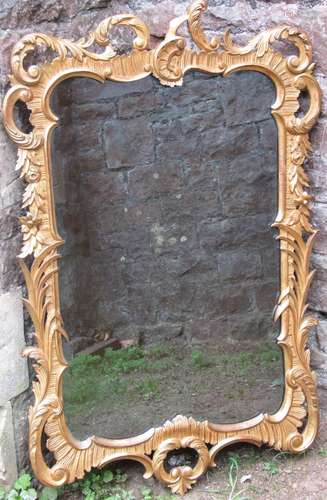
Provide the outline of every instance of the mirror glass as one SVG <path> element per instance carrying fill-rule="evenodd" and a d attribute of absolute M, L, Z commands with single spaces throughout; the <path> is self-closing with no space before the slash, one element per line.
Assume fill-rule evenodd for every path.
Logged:
<path fill-rule="evenodd" d="M 58 229 L 65 242 L 61 249 L 60 278 L 61 307 L 65 326 L 71 338 L 63 347 L 70 366 L 64 377 L 64 403 L 66 419 L 74 436 L 81 439 L 93 434 L 113 438 L 124 438 L 142 433 L 179 414 L 216 423 L 237 423 L 263 412 L 274 413 L 279 408 L 283 395 L 283 365 L 281 352 L 276 343 L 280 325 L 273 323 L 273 311 L 279 289 L 279 245 L 271 226 L 276 216 L 278 195 L 277 128 L 270 109 L 275 99 L 274 85 L 266 76 L 255 72 L 240 72 L 227 77 L 188 73 L 181 87 L 167 88 L 151 77 L 133 83 L 97 82 L 86 78 L 70 79 L 60 84 L 53 97 L 53 108 L 61 123 L 53 135 L 53 175 Z"/>

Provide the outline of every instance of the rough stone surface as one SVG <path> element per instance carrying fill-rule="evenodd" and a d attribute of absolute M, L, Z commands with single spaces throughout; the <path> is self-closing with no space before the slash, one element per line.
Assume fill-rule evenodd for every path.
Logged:
<path fill-rule="evenodd" d="M 0 380 L 2 381 L 0 394 L 0 405 L 4 404 L 12 398 L 26 390 L 29 384 L 27 365 L 21 354 L 25 344 L 24 337 L 24 331 L 22 307 L 22 298 L 20 290 L 5 293 L 0 296 L 0 323 L 1 327 L 0 348 Z M 5 385 L 3 381 L 6 381 Z"/>
<path fill-rule="evenodd" d="M 29 423 L 28 422 L 28 412 L 32 399 L 31 388 L 24 392 L 12 400 L 12 408 L 13 424 L 15 440 L 16 458 L 17 466 L 19 471 L 26 470 L 30 468 L 28 453 L 28 440 L 27 431 Z"/>
<path fill-rule="evenodd" d="M 184 13 L 189 0 L 167 0 L 156 2 L 152 0 L 47 0 L 2 0 L 0 7 L 0 93 L 2 98 L 8 85 L 10 52 L 14 43 L 27 33 L 38 31 L 75 39 L 84 35 L 106 17 L 115 13 L 135 12 L 150 26 L 152 46 L 164 36 L 171 18 Z M 239 42 L 244 42 L 257 33 L 269 27 L 284 23 L 300 26 L 313 41 L 317 75 L 323 91 L 327 92 L 327 63 L 325 45 L 327 30 L 327 12 L 325 0 L 274 0 L 269 2 L 262 0 L 209 0 L 209 10 L 205 17 L 205 24 L 212 33 L 230 29 Z M 0 294 L 16 288 L 23 282 L 16 263 L 20 240 L 17 221 L 22 185 L 13 169 L 16 156 L 15 149 L 0 126 Z M 310 299 L 313 309 L 319 312 L 321 322 L 317 332 L 320 347 L 326 351 L 327 337 L 326 319 L 327 307 L 327 289 L 323 275 L 326 271 L 327 238 L 326 234 L 327 200 L 326 99 L 324 96 L 322 119 L 312 135 L 314 153 L 310 162 L 310 174 L 316 199 L 315 208 L 315 221 L 320 230 L 312 265 L 319 268 Z M 141 94 L 145 81 L 135 83 L 136 93 L 132 95 L 126 94 L 126 86 L 116 86 L 117 97 L 126 96 L 114 110 L 117 119 L 137 119 L 140 102 L 145 109 L 157 104 L 152 93 Z M 77 226 L 74 240 L 80 249 L 80 256 L 72 260 L 69 272 L 61 276 L 61 282 L 68 283 L 76 271 L 73 267 L 87 263 L 89 248 Z M 219 248 L 224 244 L 219 240 L 220 228 L 232 232 L 232 226 L 213 220 L 207 233 L 202 229 L 202 244 Z M 110 197 L 117 206 L 124 203 L 121 189 L 126 173 L 114 171 L 116 179 L 112 182 Z M 136 212 L 134 224 L 136 228 L 140 218 L 150 222 L 158 216 L 160 206 L 153 200 L 142 213 Z M 105 86 L 98 86 L 101 92 L 94 94 L 96 102 L 84 106 L 86 119 L 89 114 L 103 116 L 104 110 L 98 104 L 102 90 L 106 94 Z M 226 101 L 224 110 L 232 121 L 237 119 L 237 99 L 243 105 L 246 94 L 240 93 L 234 104 Z M 84 148 L 84 158 L 80 165 L 89 174 L 89 184 L 92 185 L 93 150 L 90 156 Z M 327 400 L 324 391 L 327 369 L 318 368 L 318 382 L 322 389 L 322 403 Z M 124 297 L 117 295 L 110 315 L 119 323 L 120 319 L 116 309 L 124 302 Z M 162 295 L 163 302 L 178 300 L 178 291 L 167 289 Z M 130 37 L 115 31 L 114 39 L 129 46 Z M 167 189 L 175 185 L 171 175 L 173 170 L 167 161 Z M 71 213 L 66 215 L 73 224 L 75 214 L 78 209 L 77 205 L 73 206 L 74 193 L 69 193 L 72 197 Z M 152 241 L 161 241 L 161 226 L 154 226 Z M 121 241 L 117 236 L 116 250 L 110 249 L 111 254 L 121 256 Z M 200 116 L 197 122 L 184 122 L 183 127 L 202 126 Z M 139 237 L 135 234 L 133 245 L 136 249 L 144 236 L 142 232 Z M 68 306 L 74 307 L 74 292 L 66 298 Z M 17 404 L 16 418 L 19 423 L 19 412 L 25 413 L 25 408 Z M 98 315 L 107 313 L 105 303 L 99 305 Z M 216 320 L 212 319 L 202 331 L 210 331 Z M 255 298 L 260 308 L 262 296 L 259 288 Z M 200 266 L 193 262 L 191 254 L 185 262 L 190 266 Z M 245 199 L 251 207 L 251 192 L 246 192 Z M 201 115 L 203 103 L 199 103 L 194 109 Z M 107 101 L 105 109 L 109 121 L 111 110 Z M 108 245 L 107 241 L 99 241 L 100 251 Z M 270 122 L 262 122 L 262 127 L 271 127 Z M 183 147 L 171 141 L 171 148 Z M 67 246 L 66 257 L 67 262 L 71 250 Z M 91 139 L 97 141 L 100 136 L 95 134 Z M 167 251 L 164 244 L 160 249 L 161 253 Z M 219 115 L 220 109 L 217 102 L 216 110 Z M 170 148 L 162 152 L 169 155 Z M 73 93 L 79 100 L 81 94 Z M 263 133 L 263 140 L 270 134 Z M 210 132 L 206 142 L 210 144 Z M 66 200 L 63 192 L 62 203 Z M 143 260 L 138 256 L 141 266 Z M 20 312 L 20 305 L 18 311 L 18 323 Z M 79 110 L 82 117 L 82 105 Z"/>
<path fill-rule="evenodd" d="M 322 352 L 327 353 L 327 317 L 320 315 L 320 317 L 318 316 L 319 323 L 317 327 L 317 340 L 318 346 Z"/>
<path fill-rule="evenodd" d="M 8 402 L 0 406 L 0 485 L 9 488 L 16 478 L 17 474 L 16 456 L 15 447 L 15 440 L 12 419 L 12 412 L 11 403 Z"/>

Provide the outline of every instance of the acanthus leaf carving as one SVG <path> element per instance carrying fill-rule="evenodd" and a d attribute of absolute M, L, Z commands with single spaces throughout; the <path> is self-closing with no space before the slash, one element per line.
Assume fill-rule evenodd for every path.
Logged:
<path fill-rule="evenodd" d="M 227 30 L 224 36 L 224 46 L 228 54 L 237 55 L 245 55 L 255 51 L 258 58 L 262 58 L 268 51 L 272 43 L 281 40 L 287 40 L 293 43 L 299 49 L 299 56 L 290 56 L 287 60 L 288 69 L 293 73 L 301 73 L 310 67 L 310 71 L 312 71 L 312 66 L 310 66 L 312 61 L 312 48 L 308 39 L 304 33 L 293 27 L 287 25 L 283 25 L 266 31 L 256 36 L 244 46 L 239 46 L 233 43 L 230 33 Z"/>
<path fill-rule="evenodd" d="M 194 41 L 199 48 L 204 50 L 208 52 L 218 49 L 220 44 L 219 39 L 217 36 L 214 37 L 209 41 L 204 33 L 202 25 L 201 20 L 202 13 L 206 11 L 208 7 L 208 0 L 195 0 L 191 5 L 188 11 L 188 22 L 189 30 Z"/>
<path fill-rule="evenodd" d="M 20 177 L 23 177 L 27 183 L 35 183 L 39 181 L 41 177 L 40 167 L 42 164 L 42 158 L 38 159 L 35 151 L 31 151 L 24 149 L 18 149 L 18 157 L 16 166 L 16 170 L 20 170 Z"/>
<path fill-rule="evenodd" d="M 294 80 L 294 87 L 302 91 L 306 90 L 309 97 L 309 108 L 303 117 L 298 117 L 294 114 L 286 119 L 286 126 L 288 131 L 293 135 L 302 134 L 307 134 L 314 126 L 319 116 L 321 105 L 321 90 L 316 80 L 312 76 L 310 72 L 308 72 L 296 76 Z"/>
<path fill-rule="evenodd" d="M 81 62 L 86 57 L 96 61 L 108 61 L 116 55 L 109 42 L 108 35 L 113 26 L 121 25 L 126 26 L 134 30 L 137 36 L 134 40 L 133 45 L 136 50 L 143 50 L 147 48 L 149 41 L 149 31 L 147 26 L 137 17 L 133 15 L 127 14 L 113 16 L 102 21 L 95 31 L 90 33 L 86 38 L 82 38 L 76 42 L 65 39 L 59 39 L 53 36 L 37 33 L 24 36 L 15 46 L 12 55 L 12 67 L 13 75 L 16 80 L 26 84 L 35 84 L 39 81 L 41 74 L 40 67 L 36 65 L 31 65 L 26 71 L 24 68 L 24 60 L 29 53 L 34 52 L 38 46 L 45 46 L 57 53 L 59 60 L 63 61 L 69 56 Z M 88 48 L 94 43 L 105 48 L 104 52 L 100 53 L 88 51 Z"/>

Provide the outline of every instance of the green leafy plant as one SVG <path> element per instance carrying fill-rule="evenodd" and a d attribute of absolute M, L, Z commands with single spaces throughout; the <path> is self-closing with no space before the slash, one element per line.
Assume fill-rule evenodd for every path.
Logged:
<path fill-rule="evenodd" d="M 101 497 L 101 500 L 136 500 L 136 498 L 132 492 L 130 491 L 125 490 L 119 487 L 113 489 L 111 494 L 110 495 L 105 497 Z"/>
<path fill-rule="evenodd" d="M 143 488 L 141 492 L 143 500 L 154 500 L 153 494 L 152 490 L 148 488 Z"/>
<path fill-rule="evenodd" d="M 45 487 L 37 492 L 32 486 L 32 477 L 28 474 L 22 474 L 14 484 L 12 489 L 8 492 L 3 488 L 0 487 L 0 500 L 59 500 L 62 498 L 70 498 L 71 493 L 74 498 L 86 500 L 137 500 L 133 492 L 122 487 L 123 483 L 127 482 L 127 475 L 118 469 L 114 471 L 107 469 L 100 471 L 92 471 L 86 475 L 83 479 L 71 484 L 56 488 Z M 143 500 L 175 500 L 177 497 L 168 493 L 156 497 L 150 488 L 143 488 L 137 497 Z"/>
<path fill-rule="evenodd" d="M 127 480 L 127 475 L 118 470 L 113 472 L 114 471 L 108 469 L 94 472 L 94 471 L 87 474 L 82 480 L 78 481 L 71 485 L 66 485 L 64 488 L 64 492 L 74 491 L 75 493 L 80 492 L 85 500 L 135 500 L 133 492 L 125 490 L 120 486 L 123 483 Z"/>
<path fill-rule="evenodd" d="M 139 382 L 136 387 L 140 394 L 145 395 L 143 396 L 148 397 L 156 393 L 158 386 L 157 382 L 152 378 L 149 377 Z"/>
<path fill-rule="evenodd" d="M 40 496 L 40 500 L 57 500 L 59 497 L 59 490 L 55 488 L 45 487 L 42 491 Z"/>
<path fill-rule="evenodd" d="M 230 454 L 229 458 L 228 481 L 230 489 L 230 494 L 229 492 L 228 500 L 242 500 L 241 494 L 243 493 L 244 489 L 241 490 L 237 492 L 235 491 L 237 486 L 238 480 L 238 473 L 240 462 L 240 456 L 237 454 Z"/>
<path fill-rule="evenodd" d="M 37 500 L 37 492 L 32 486 L 32 477 L 28 474 L 22 474 L 15 482 L 12 489 L 8 493 L 3 489 L 0 490 L 0 499 L 9 500 Z"/>
<path fill-rule="evenodd" d="M 192 363 L 195 367 L 199 369 L 209 367 L 211 363 L 210 362 L 205 356 L 202 351 L 198 350 L 193 350 L 191 354 Z"/>
<path fill-rule="evenodd" d="M 229 466 L 234 465 L 236 469 L 237 471 L 241 463 L 241 458 L 239 454 L 240 453 L 237 453 L 229 452 L 228 454 Z"/>
<path fill-rule="evenodd" d="M 276 461 L 271 460 L 266 462 L 263 465 L 264 470 L 270 474 L 271 475 L 275 475 L 279 473 L 279 466 L 276 462 Z"/>
<path fill-rule="evenodd" d="M 281 352 L 279 347 L 275 345 L 268 345 L 264 347 L 259 356 L 261 364 L 268 365 L 272 363 L 278 362 L 281 358 Z"/>

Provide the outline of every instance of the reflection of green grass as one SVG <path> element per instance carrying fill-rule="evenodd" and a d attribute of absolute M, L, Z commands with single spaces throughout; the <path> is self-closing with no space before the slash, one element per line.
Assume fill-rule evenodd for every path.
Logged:
<path fill-rule="evenodd" d="M 147 351 L 139 347 L 133 347 L 117 350 L 107 349 L 103 357 L 96 355 L 78 355 L 71 361 L 69 369 L 65 374 L 65 401 L 68 407 L 99 401 L 104 398 L 119 401 L 119 396 L 130 398 L 140 396 L 148 397 L 155 394 L 158 390 L 158 382 L 153 375 L 170 367 L 174 360 L 174 356 L 168 357 L 169 352 L 167 346 L 153 347 Z M 142 377 L 123 377 L 129 374 L 138 374 Z"/>
<path fill-rule="evenodd" d="M 272 345 L 268 344 L 264 346 L 264 348 L 259 353 L 259 360 L 261 364 L 266 364 L 273 363 L 279 360 L 280 358 L 281 353 L 280 348 L 276 345 Z"/>
<path fill-rule="evenodd" d="M 275 363 L 280 361 L 281 357 L 281 352 L 279 346 L 272 344 L 261 344 L 257 350 L 251 351 L 244 351 L 235 353 L 212 355 L 209 352 L 198 349 L 192 351 L 191 358 L 193 367 L 200 369 L 214 367 L 221 367 L 227 375 L 245 375 L 253 369 L 253 366 L 257 366 L 259 364 L 262 366 L 271 366 Z"/>
<path fill-rule="evenodd" d="M 145 349 L 141 347 L 131 347 L 117 350 L 107 349 L 103 356 L 93 355 L 78 355 L 71 361 L 69 369 L 65 373 L 64 391 L 67 413 L 78 413 L 99 402 L 113 408 L 129 404 L 141 398 L 145 400 L 152 398 L 161 399 L 161 392 L 166 391 L 167 384 L 176 378 L 176 373 L 184 374 L 188 381 L 188 390 L 192 392 L 200 391 L 203 378 L 206 374 L 212 377 L 227 378 L 235 382 L 238 377 L 246 377 L 249 383 L 255 383 L 256 371 L 252 369 L 259 365 L 263 367 L 271 367 L 280 362 L 280 351 L 278 346 L 267 344 L 259 344 L 256 351 L 245 351 L 220 354 L 211 349 L 199 348 L 191 350 L 186 347 L 181 349 L 167 343 Z M 234 387 L 232 391 L 228 391 L 227 398 L 242 397 L 243 389 Z"/>
<path fill-rule="evenodd" d="M 191 358 L 193 366 L 196 368 L 202 369 L 203 368 L 207 368 L 213 364 L 208 358 L 205 353 L 199 350 L 193 350 L 191 354 Z"/>
<path fill-rule="evenodd" d="M 136 388 L 138 392 L 146 397 L 150 397 L 153 393 L 154 394 L 158 392 L 158 382 L 153 379 L 149 377 L 144 380 L 139 381 L 136 385 Z"/>
<path fill-rule="evenodd" d="M 249 369 L 253 366 L 254 358 L 255 358 L 254 353 L 250 352 L 243 352 L 234 354 L 226 355 L 221 355 L 221 361 L 227 371 L 232 373 L 240 373 L 241 375 L 245 375 Z"/>
<path fill-rule="evenodd" d="M 256 351 L 247 351 L 218 356 L 217 363 L 224 365 L 225 371 L 231 375 L 245 375 L 253 369 L 253 366 L 257 366 L 259 364 L 262 366 L 272 366 L 275 362 L 280 362 L 281 356 L 280 348 L 276 345 L 264 344 Z"/>

